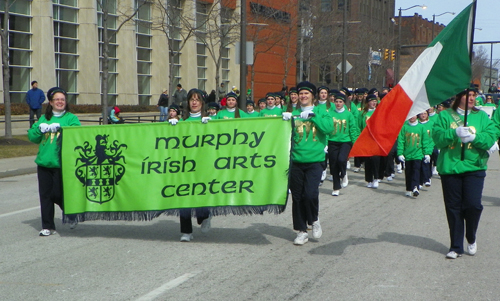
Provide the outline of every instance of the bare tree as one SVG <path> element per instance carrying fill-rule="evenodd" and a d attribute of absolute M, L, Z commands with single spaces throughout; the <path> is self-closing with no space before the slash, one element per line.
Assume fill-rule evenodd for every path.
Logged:
<path fill-rule="evenodd" d="M 296 61 L 295 57 L 292 52 L 292 49 L 297 49 L 290 46 L 297 44 L 297 40 L 298 14 L 294 13 L 298 10 L 298 0 L 291 0 L 283 7 L 281 9 L 285 14 L 281 13 L 284 17 L 280 23 L 281 27 L 282 37 L 280 40 L 281 47 L 283 47 L 284 54 L 282 60 L 284 71 L 282 82 L 283 87 L 287 86 L 286 81 L 291 68 L 296 65 Z"/>
<path fill-rule="evenodd" d="M 10 81 L 9 49 L 9 44 L 8 40 L 9 32 L 9 11 L 10 7 L 16 0 L 11 1 L 5 1 L 4 4 L 3 22 L 2 27 L 0 31 L 2 50 L 3 80 L 4 96 L 5 118 L 5 138 L 12 138 L 11 112 L 10 89 L 9 83 Z"/>

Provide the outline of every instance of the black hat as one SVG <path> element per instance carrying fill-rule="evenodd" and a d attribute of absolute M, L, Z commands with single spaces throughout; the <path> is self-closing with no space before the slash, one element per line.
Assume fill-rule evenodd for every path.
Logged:
<path fill-rule="evenodd" d="M 62 93 L 67 97 L 67 92 L 61 88 L 59 87 L 51 87 L 47 92 L 47 99 L 51 101 L 55 93 L 59 92 Z"/>
<path fill-rule="evenodd" d="M 313 84 L 307 81 L 303 81 L 297 85 L 297 89 L 299 93 L 302 90 L 306 90 L 310 92 L 314 95 L 316 95 L 316 86 Z"/>
<path fill-rule="evenodd" d="M 346 94 L 344 95 L 351 96 L 351 92 L 348 88 L 344 87 L 343 87 L 339 90 L 342 91 Z"/>
<path fill-rule="evenodd" d="M 379 91 L 375 88 L 373 88 L 369 90 L 368 93 L 369 94 L 375 94 L 373 93 L 377 92 Z"/>
<path fill-rule="evenodd" d="M 232 91 L 228 93 L 227 93 L 225 97 L 226 97 L 226 99 L 231 97 L 237 99 L 238 99 L 238 95 Z"/>
<path fill-rule="evenodd" d="M 170 111 L 172 109 L 176 111 L 179 116 L 180 114 L 180 107 L 176 104 L 171 104 L 169 108 Z"/>
<path fill-rule="evenodd" d="M 270 92 L 269 91 L 266 95 L 265 99 L 266 97 L 266 99 L 270 97 L 275 98 L 276 97 L 274 93 Z"/>
<path fill-rule="evenodd" d="M 298 91 L 296 87 L 291 87 L 289 90 L 289 94 L 294 93 L 298 94 Z"/>
<path fill-rule="evenodd" d="M 325 86 L 321 86 L 317 88 L 317 93 L 319 94 L 321 90 L 326 90 L 328 94 L 329 90 L 329 88 Z"/>
<path fill-rule="evenodd" d="M 250 105 L 255 106 L 255 105 L 254 101 L 249 100 L 246 102 L 246 106 Z"/>
<path fill-rule="evenodd" d="M 362 88 L 359 88 L 354 91 L 354 92 L 356 95 L 360 95 L 364 94 L 364 92 Z"/>
<path fill-rule="evenodd" d="M 366 88 L 360 88 L 363 94 L 364 93 L 370 94 L 368 89 Z"/>
<path fill-rule="evenodd" d="M 340 91 L 336 89 L 332 89 L 329 91 L 329 95 L 335 95 L 340 93 Z"/>
<path fill-rule="evenodd" d="M 378 100 L 376 95 L 374 94 L 369 94 L 366 99 L 367 102 L 373 100 Z"/>
<path fill-rule="evenodd" d="M 266 98 L 262 98 L 260 99 L 259 99 L 258 103 L 266 103 Z"/>
<path fill-rule="evenodd" d="M 212 108 L 217 110 L 218 111 L 220 110 L 220 106 L 216 103 L 215 102 L 211 102 L 209 103 L 208 104 L 208 109 L 212 109 Z"/>
<path fill-rule="evenodd" d="M 340 99 L 344 101 L 345 103 L 346 97 L 347 96 L 341 93 L 336 93 L 335 95 L 335 99 Z"/>

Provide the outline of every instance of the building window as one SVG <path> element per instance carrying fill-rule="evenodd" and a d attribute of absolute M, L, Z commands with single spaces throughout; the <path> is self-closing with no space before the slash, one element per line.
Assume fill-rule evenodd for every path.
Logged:
<path fill-rule="evenodd" d="M 77 84 L 78 74 L 78 9 L 76 0 L 52 0 L 53 4 L 54 36 L 55 63 L 56 73 L 56 85 L 66 90 L 68 94 L 67 101 L 72 104 L 77 104 L 78 88 Z"/>
<path fill-rule="evenodd" d="M 107 10 L 108 16 L 106 21 L 107 25 L 107 37 L 109 41 L 108 48 L 108 78 L 107 82 L 108 86 L 108 105 L 116 105 L 117 95 L 116 83 L 118 74 L 116 66 L 117 66 L 117 57 L 116 59 L 117 52 L 116 33 L 118 16 L 116 11 L 117 5 L 116 0 L 102 1 L 105 6 L 104 9 Z M 104 16 L 102 7 L 97 2 L 97 8 L 99 43 L 99 59 L 101 90 L 102 88 L 103 64 L 104 57 L 103 55 L 104 39 L 104 34 L 103 20 Z"/>
<path fill-rule="evenodd" d="M 221 54 L 222 60 L 222 65 L 221 63 L 222 71 L 222 84 L 223 82 L 227 88 L 229 86 L 230 72 L 229 66 L 230 60 L 230 48 L 227 48 L 227 47 L 222 50 L 222 56 Z"/>
<path fill-rule="evenodd" d="M 151 14 L 151 3 L 145 0 L 135 0 L 136 7 L 138 11 L 135 19 L 136 23 L 136 38 L 138 85 L 139 105 L 150 105 L 151 95 L 151 89 L 150 85 L 151 81 L 151 52 L 152 54 L 151 41 L 152 37 L 151 32 L 152 21 Z"/>
<path fill-rule="evenodd" d="M 196 19 L 197 37 L 196 41 L 197 57 L 197 69 L 198 89 L 202 90 L 206 90 L 206 86 L 207 78 L 206 73 L 207 69 L 206 62 L 207 62 L 206 47 L 203 41 L 204 40 L 198 37 L 206 33 L 207 13 L 209 8 L 209 4 L 198 2 L 196 4 Z"/>
<path fill-rule="evenodd" d="M 31 56 L 32 52 L 31 45 L 31 1 L 25 0 L 19 0 L 12 3 L 9 8 L 8 39 L 10 80 L 9 81 L 10 99 L 11 103 L 24 103 L 26 91 L 30 89 L 31 63 Z M 5 1 L 0 2 L 0 26 L 3 28 Z"/>
<path fill-rule="evenodd" d="M 332 9 L 332 0 L 321 0 L 320 4 L 322 13 L 323 12 L 330 12 Z"/>
<path fill-rule="evenodd" d="M 339 10 L 343 10 L 345 4 L 347 7 L 347 11 L 350 11 L 350 0 L 338 0 L 338 8 Z M 362 13 L 364 13 L 364 3 L 362 3 L 361 6 Z"/>

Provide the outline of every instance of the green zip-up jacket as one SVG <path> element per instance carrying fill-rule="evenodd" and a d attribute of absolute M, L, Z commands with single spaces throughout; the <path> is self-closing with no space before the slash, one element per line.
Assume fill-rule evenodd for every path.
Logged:
<path fill-rule="evenodd" d="M 427 133 L 424 128 L 422 124 L 411 125 L 409 122 L 405 122 L 398 136 L 397 143 L 397 156 L 403 155 L 405 158 L 405 160 L 422 160 L 424 157 L 424 155 L 430 155 L 433 150 L 433 146 L 431 143 L 431 137 Z"/>
<path fill-rule="evenodd" d="M 59 123 L 61 127 L 72 126 L 79 126 L 81 125 L 76 115 L 66 111 L 62 116 L 58 117 L 52 116 L 49 122 L 43 114 L 40 119 L 28 130 L 28 137 L 30 141 L 39 145 L 39 150 L 35 162 L 38 166 L 49 168 L 61 168 L 61 129 L 56 133 L 41 133 L 39 126 L 40 124 L 44 123 L 48 124 Z"/>
<path fill-rule="evenodd" d="M 323 162 L 325 159 L 325 154 L 324 149 L 327 143 L 327 135 L 333 131 L 333 121 L 329 114 L 323 109 L 316 106 L 312 109 L 315 116 L 308 119 L 296 118 L 294 120 L 292 155 L 292 161 L 296 163 L 310 163 Z M 300 114 L 300 109 L 293 112 L 294 116 L 296 113 Z"/>
<path fill-rule="evenodd" d="M 332 119 L 333 123 L 334 130 L 330 133 L 328 137 L 328 141 L 339 142 L 350 142 L 354 143 L 357 139 L 360 134 L 359 128 L 352 113 L 344 108 L 344 111 L 340 113 L 334 108 L 332 108 L 328 112 Z"/>
<path fill-rule="evenodd" d="M 476 138 L 470 143 L 462 144 L 456 133 L 456 128 L 463 124 L 464 116 L 455 112 L 451 108 L 439 113 L 439 118 L 435 121 L 432 136 L 433 140 L 440 151 L 437 162 L 437 169 L 440 174 L 447 175 L 478 171 L 487 169 L 487 163 L 489 156 L 487 152 L 492 146 L 498 137 L 499 133 L 493 122 L 488 117 L 486 113 L 482 111 L 471 111 L 468 115 L 468 126 L 475 132 Z M 465 154 L 463 162 L 461 159 L 461 148 L 465 146 Z"/>

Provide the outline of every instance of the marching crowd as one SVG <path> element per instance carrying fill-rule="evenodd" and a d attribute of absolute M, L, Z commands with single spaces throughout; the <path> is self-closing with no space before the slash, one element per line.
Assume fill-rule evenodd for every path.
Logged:
<path fill-rule="evenodd" d="M 319 187 L 326 178 L 328 165 L 333 184 L 331 196 L 337 197 L 349 183 L 347 171 L 350 167 L 349 152 L 389 89 L 385 88 L 381 90 L 361 88 L 353 90 L 343 87 L 340 91 L 323 86 L 317 87 L 309 82 L 301 82 L 295 87 L 276 93 L 269 93 L 256 103 L 248 100 L 245 111 L 238 108 L 238 96 L 233 90 L 218 101 L 198 89 L 183 92 L 182 86 L 176 87 L 180 94 L 186 94 L 183 108 L 177 102 L 165 108 L 168 102 L 168 95 L 164 92 L 158 102 L 161 114 L 160 119 L 174 126 L 181 122 L 197 122 L 207 123 L 215 119 L 251 118 L 258 117 L 280 117 L 287 122 L 293 119 L 292 147 L 289 185 L 292 198 L 292 210 L 293 228 L 298 232 L 293 244 L 302 245 L 308 242 L 310 229 L 313 238 L 320 239 L 322 232 L 319 217 Z M 405 173 L 405 196 L 413 198 L 418 197 L 423 186 L 431 186 L 432 175 L 440 174 L 451 243 L 447 258 L 456 258 L 464 254 L 463 237 L 468 241 L 467 251 L 471 256 L 477 251 L 476 232 L 482 209 L 481 198 L 488 158 L 498 147 L 497 141 L 500 135 L 500 112 L 496 107 L 491 96 L 478 96 L 476 89 L 465 88 L 456 96 L 409 118 L 404 124 L 390 153 L 386 157 L 376 156 L 353 158 L 354 172 L 359 172 L 364 165 L 366 188 L 377 189 L 382 180 L 392 181 L 396 173 Z M 40 151 L 37 157 L 40 198 L 42 210 L 42 237 L 55 233 L 54 216 L 54 203 L 62 207 L 60 164 L 60 147 L 47 142 L 52 133 L 59 136 L 61 126 L 79 125 L 78 119 L 70 113 L 64 90 L 53 87 L 47 94 L 51 110 L 32 126 L 28 133 L 30 140 L 40 144 Z M 192 237 L 191 208 L 180 212 L 181 241 L 190 241 Z M 196 213 L 197 221 L 204 233 L 210 229 L 211 217 L 207 209 L 197 208 Z M 482 106 L 494 106 L 492 117 L 478 108 Z M 71 228 L 76 226 L 77 220 L 70 220 Z M 462 148 L 466 156 L 461 157 Z"/>

